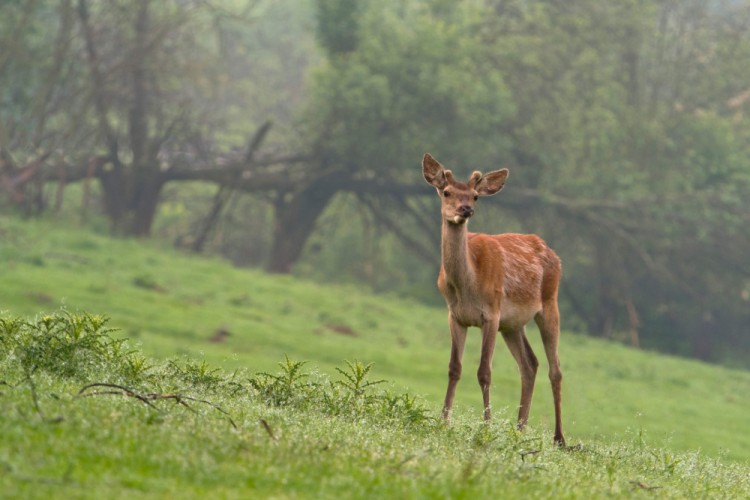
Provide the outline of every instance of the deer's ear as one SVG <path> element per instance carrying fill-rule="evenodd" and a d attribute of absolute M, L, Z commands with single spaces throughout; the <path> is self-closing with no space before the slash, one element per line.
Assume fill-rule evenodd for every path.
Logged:
<path fill-rule="evenodd" d="M 509 173 L 508 169 L 503 169 L 491 172 L 486 174 L 479 179 L 474 187 L 477 192 L 480 196 L 488 196 L 493 195 L 501 190 L 504 186 L 507 177 Z"/>
<path fill-rule="evenodd" d="M 426 153 L 423 158 L 422 167 L 423 176 L 428 183 L 438 189 L 444 188 L 448 182 L 445 169 L 438 161 L 433 158 L 430 154 Z"/>
<path fill-rule="evenodd" d="M 471 189 L 474 189 L 477 184 L 481 179 L 482 175 L 480 171 L 474 171 L 471 175 L 469 179 L 468 184 Z"/>

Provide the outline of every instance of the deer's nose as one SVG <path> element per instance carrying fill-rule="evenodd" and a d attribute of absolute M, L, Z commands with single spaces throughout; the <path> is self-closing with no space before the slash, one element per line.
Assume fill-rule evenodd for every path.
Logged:
<path fill-rule="evenodd" d="M 471 206 L 467 205 L 463 205 L 458 208 L 458 212 L 462 217 L 466 217 L 467 218 L 472 216 L 474 212 L 474 210 Z"/>

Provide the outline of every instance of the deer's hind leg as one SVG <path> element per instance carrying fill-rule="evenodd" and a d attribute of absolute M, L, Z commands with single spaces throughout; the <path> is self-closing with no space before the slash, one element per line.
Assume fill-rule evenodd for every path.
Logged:
<path fill-rule="evenodd" d="M 517 427 L 521 429 L 525 427 L 528 421 L 533 394 L 536 374 L 539 363 L 525 335 L 525 327 L 513 330 L 502 331 L 503 338 L 507 346 L 517 363 L 521 379 L 521 396 L 519 408 Z"/>
<path fill-rule="evenodd" d="M 565 446 L 565 439 L 563 434 L 562 425 L 561 407 L 562 403 L 562 374 L 558 352 L 558 348 L 560 333 L 560 326 L 558 305 L 556 300 L 549 300 L 543 307 L 542 311 L 535 316 L 535 321 L 539 328 L 549 366 L 549 378 L 551 383 L 553 395 L 555 414 L 555 425 L 554 442 L 560 446 Z"/>

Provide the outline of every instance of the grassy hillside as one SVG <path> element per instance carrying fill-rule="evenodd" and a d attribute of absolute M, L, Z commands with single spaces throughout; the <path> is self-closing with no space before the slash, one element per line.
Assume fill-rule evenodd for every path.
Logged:
<path fill-rule="evenodd" d="M 394 390 L 415 393 L 433 417 L 438 414 L 446 382 L 449 345 L 445 310 L 426 307 L 402 298 L 374 296 L 352 287 L 323 286 L 286 277 L 269 276 L 260 272 L 234 269 L 225 263 L 177 253 L 148 242 L 113 240 L 83 231 L 61 228 L 51 222 L 25 221 L 0 217 L 0 309 L 6 317 L 33 317 L 43 311 L 85 311 L 110 317 L 118 337 L 128 338 L 148 356 L 157 359 L 180 356 L 227 370 L 274 371 L 286 354 L 293 360 L 306 360 L 308 370 L 331 374 L 348 359 L 373 363 L 372 378 L 389 380 Z M 598 442 L 642 443 L 734 461 L 750 461 L 750 435 L 747 431 L 747 416 L 750 412 L 750 373 L 638 351 L 563 331 L 561 350 L 564 375 L 564 416 L 568 441 L 591 446 Z M 520 390 L 517 368 L 505 348 L 499 343 L 494 363 L 493 402 L 499 420 L 513 418 Z M 457 419 L 472 424 L 481 420 L 481 398 L 474 375 L 479 353 L 479 335 L 473 331 L 466 348 L 464 378 L 459 386 L 456 404 Z M 552 409 L 549 385 L 543 368 L 538 379 L 531 419 L 531 432 L 550 440 Z M 539 356 L 543 353 L 536 331 L 530 328 L 529 337 Z"/>
<path fill-rule="evenodd" d="M 344 365 L 334 377 L 307 373 L 303 364 L 286 360 L 275 374 L 251 374 L 244 370 L 226 372 L 193 360 L 154 362 L 109 337 L 101 316 L 62 314 L 43 316 L 33 323 L 15 318 L 0 319 L 0 468 L 0 496 L 11 498 L 416 498 L 497 498 L 549 498 L 652 497 L 655 493 L 661 498 L 747 498 L 750 493 L 750 469 L 747 465 L 729 464 L 694 453 L 680 453 L 649 447 L 640 440 L 591 442 L 565 451 L 551 445 L 547 434 L 536 429 L 518 432 L 509 418 L 496 419 L 489 426 L 463 415 L 448 428 L 412 396 L 392 389 L 382 390 L 370 372 L 370 366 L 355 362 Z"/>

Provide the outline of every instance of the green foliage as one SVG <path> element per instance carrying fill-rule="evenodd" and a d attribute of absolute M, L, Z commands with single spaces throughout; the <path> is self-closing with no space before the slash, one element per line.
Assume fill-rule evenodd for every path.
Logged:
<path fill-rule="evenodd" d="M 293 362 L 287 356 L 284 363 L 278 363 L 283 372 L 276 375 L 263 372 L 249 381 L 252 386 L 258 393 L 261 398 L 268 403 L 278 406 L 288 405 L 293 401 L 307 401 L 312 392 L 316 389 L 316 384 L 305 384 L 305 379 L 309 376 L 300 371 L 305 362 Z"/>
<path fill-rule="evenodd" d="M 355 51 L 360 37 L 359 28 L 359 20 L 360 14 L 366 4 L 366 0 L 316 0 L 317 37 L 321 46 L 333 57 Z"/>
<path fill-rule="evenodd" d="M 354 397 L 360 397 L 364 395 L 366 389 L 371 386 L 385 382 L 384 380 L 372 381 L 367 381 L 367 376 L 372 367 L 372 363 L 365 365 L 359 361 L 351 362 L 347 361 L 348 371 L 345 371 L 340 368 L 335 368 L 345 379 L 337 382 L 338 384 L 349 391 Z"/>
<path fill-rule="evenodd" d="M 361 193 L 330 195 L 328 209 L 320 216 L 296 270 L 301 275 L 326 280 L 366 282 L 376 290 L 407 291 L 435 301 L 434 285 L 436 245 L 432 237 L 436 230 L 426 225 L 428 205 L 404 202 L 404 197 L 387 189 L 389 184 L 421 183 L 418 166 L 420 158 L 427 150 L 439 155 L 443 161 L 480 166 L 497 166 L 510 144 L 502 131 L 515 108 L 501 70 L 484 63 L 481 34 L 477 29 L 478 13 L 472 6 L 427 1 L 399 3 L 366 2 L 356 13 L 359 41 L 344 57 L 332 57 L 312 72 L 310 98 L 303 117 L 305 142 L 315 154 L 321 171 L 333 177 L 331 185 L 345 184 L 349 180 L 382 187 Z M 394 228 L 419 241 L 407 250 Z"/>
<path fill-rule="evenodd" d="M 434 151 L 447 160 L 454 159 L 482 165 L 496 159 L 506 142 L 498 133 L 513 107 L 501 74 L 485 66 L 477 59 L 481 42 L 475 30 L 475 13 L 470 8 L 430 9 L 430 2 L 403 4 L 369 2 L 359 15 L 360 44 L 344 59 L 332 59 L 315 73 L 306 121 L 314 147 L 329 166 L 358 177 L 372 179 L 374 175 L 392 179 L 416 179 L 414 164 L 426 150 Z"/>
<path fill-rule="evenodd" d="M 538 232 L 554 246 L 566 264 L 566 285 L 561 293 L 566 316 L 575 317 L 591 335 L 637 341 L 642 345 L 716 361 L 750 349 L 744 329 L 748 319 L 744 292 L 750 271 L 743 256 L 750 247 L 747 230 L 748 212 L 741 202 L 750 192 L 745 89 L 748 69 L 732 63 L 750 54 L 740 23 L 726 23 L 729 16 L 746 19 L 747 6 L 693 2 L 679 4 L 631 1 L 605 4 L 592 0 L 565 2 L 510 1 L 485 4 L 419 1 L 373 6 L 359 13 L 359 44 L 344 58 L 331 58 L 314 76 L 307 121 L 314 146 L 328 170 L 382 186 L 376 194 L 340 195 L 320 218 L 297 272 L 306 276 L 365 281 L 375 287 L 433 289 L 438 245 L 428 223 L 433 206 L 389 192 L 390 183 L 421 182 L 417 159 L 428 150 L 464 176 L 474 168 L 488 169 L 509 163 L 512 186 L 497 198 L 503 210 L 482 204 L 472 228 L 492 232 Z"/>
<path fill-rule="evenodd" d="M 366 365 L 358 361 L 346 361 L 347 369 L 334 368 L 344 379 L 335 381 L 326 380 L 319 377 L 313 377 L 301 370 L 305 362 L 293 362 L 287 355 L 284 362 L 278 364 L 282 371 L 277 374 L 261 373 L 248 380 L 258 398 L 266 404 L 276 407 L 290 408 L 337 417 L 360 420 L 374 418 L 389 421 L 394 424 L 413 426 L 429 424 L 432 420 L 428 415 L 428 409 L 418 402 L 416 397 L 404 392 L 400 394 L 387 391 L 374 391 L 372 387 L 385 382 L 384 380 L 372 381 L 367 379 L 372 367 L 372 363 Z"/>
<path fill-rule="evenodd" d="M 192 387 L 203 386 L 207 388 L 216 388 L 224 379 L 218 374 L 220 370 L 218 368 L 212 367 L 204 360 L 198 362 L 187 358 L 182 365 L 172 360 L 169 361 L 168 364 L 175 377 L 185 381 Z"/>
<path fill-rule="evenodd" d="M 512 183 L 536 190 L 538 202 L 522 202 L 512 212 L 526 230 L 537 232 L 551 242 L 566 264 L 567 291 L 562 294 L 564 310 L 581 318 L 591 335 L 624 339 L 637 330 L 642 345 L 712 360 L 724 358 L 728 351 L 747 351 L 747 302 L 740 297 L 750 269 L 734 248 L 748 248 L 748 212 L 736 203 L 750 192 L 747 133 L 749 128 L 742 97 L 749 72 L 734 63 L 750 53 L 750 45 L 729 17 L 747 19 L 747 4 L 706 2 L 630 2 L 605 3 L 589 0 L 567 2 L 503 2 L 484 16 L 487 56 L 501 71 L 518 110 L 509 120 L 508 133 L 513 139 Z"/>
<path fill-rule="evenodd" d="M 55 90 L 55 79 L 76 77 L 77 73 L 74 68 L 64 68 L 57 58 L 67 57 L 69 31 L 72 25 L 70 15 L 64 7 L 58 7 L 52 2 L 3 2 L 0 6 L 0 114 L 0 145 L 3 149 L 4 159 L 12 158 L 11 153 L 15 154 L 15 160 L 22 164 L 35 154 L 34 144 L 38 142 L 46 120 L 59 125 L 64 113 L 56 107 L 58 103 L 67 99 L 69 103 L 78 102 L 69 81 L 59 82 Z"/>
<path fill-rule="evenodd" d="M 57 376 L 80 379 L 91 369 L 121 361 L 127 364 L 136 363 L 125 350 L 124 340 L 114 339 L 107 334 L 115 331 L 106 327 L 108 319 L 100 316 L 87 314 L 75 315 L 66 313 L 39 316 L 33 321 L 23 321 L 17 318 L 0 317 L 0 337 L 2 341 L 0 354 L 7 362 L 18 361 L 25 374 L 32 374 L 39 370 Z"/>

